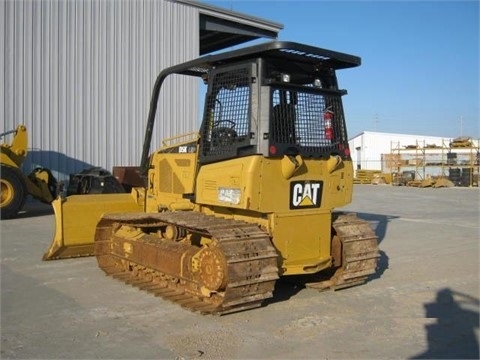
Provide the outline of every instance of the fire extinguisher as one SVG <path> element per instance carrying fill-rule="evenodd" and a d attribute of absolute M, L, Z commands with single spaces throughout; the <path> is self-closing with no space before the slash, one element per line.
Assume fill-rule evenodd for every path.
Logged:
<path fill-rule="evenodd" d="M 333 140 L 334 135 L 333 130 L 333 126 L 334 112 L 329 109 L 327 109 L 324 114 L 325 135 L 326 140 Z"/>

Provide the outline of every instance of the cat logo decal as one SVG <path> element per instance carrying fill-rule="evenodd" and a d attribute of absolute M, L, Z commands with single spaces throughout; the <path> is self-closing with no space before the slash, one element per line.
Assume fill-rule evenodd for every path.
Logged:
<path fill-rule="evenodd" d="M 321 199 L 323 183 L 322 181 L 294 181 L 290 183 L 290 209 L 320 208 L 321 203 Z"/>

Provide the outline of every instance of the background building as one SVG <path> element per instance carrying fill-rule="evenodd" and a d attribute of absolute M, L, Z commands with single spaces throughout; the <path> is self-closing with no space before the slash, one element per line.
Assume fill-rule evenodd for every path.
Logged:
<path fill-rule="evenodd" d="M 414 171 L 417 179 L 439 176 L 449 176 L 452 169 L 459 169 L 466 173 L 478 174 L 479 166 L 479 139 L 470 139 L 468 144 L 454 143 L 455 138 L 446 138 L 417 135 L 398 134 L 375 132 L 363 132 L 349 140 L 349 145 L 355 170 L 377 170 L 387 173 L 410 171 Z"/>
<path fill-rule="evenodd" d="M 139 166 L 152 87 L 158 74 L 165 67 L 192 59 L 204 54 L 259 38 L 276 38 L 283 25 L 258 18 L 188 0 L 124 1 L 79 0 L 73 1 L 0 1 L 0 69 L 0 133 L 14 129 L 19 124 L 25 124 L 29 133 L 29 154 L 23 167 L 26 174 L 38 166 L 49 168 L 59 180 L 66 180 L 70 174 L 92 166 L 99 166 L 111 171 L 113 166 Z M 193 79 L 167 79 L 160 98 L 152 148 L 156 148 L 165 137 L 196 130 L 199 123 L 199 84 Z M 172 100 L 184 99 L 180 103 Z"/>

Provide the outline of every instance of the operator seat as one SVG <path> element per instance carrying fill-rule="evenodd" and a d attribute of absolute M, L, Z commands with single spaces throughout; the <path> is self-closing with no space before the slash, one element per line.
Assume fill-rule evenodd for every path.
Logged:
<path fill-rule="evenodd" d="M 294 104 L 283 103 L 285 104 L 279 104 L 274 106 L 272 110 L 271 130 L 272 138 L 275 143 L 296 144 L 296 132 L 295 128 L 296 116 L 296 110 Z"/>

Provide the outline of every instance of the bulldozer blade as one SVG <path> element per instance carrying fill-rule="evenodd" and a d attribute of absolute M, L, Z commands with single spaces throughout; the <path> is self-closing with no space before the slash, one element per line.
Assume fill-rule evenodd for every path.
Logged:
<path fill-rule="evenodd" d="M 74 195 L 69 196 L 63 199 L 59 197 L 52 202 L 55 215 L 55 231 L 52 243 L 43 256 L 43 260 L 51 260 L 94 255 L 94 237 L 97 224 L 101 217 L 105 213 L 134 212 L 143 211 L 143 202 L 137 203 L 132 191 L 132 195 L 124 193 L 120 194 Z"/>

